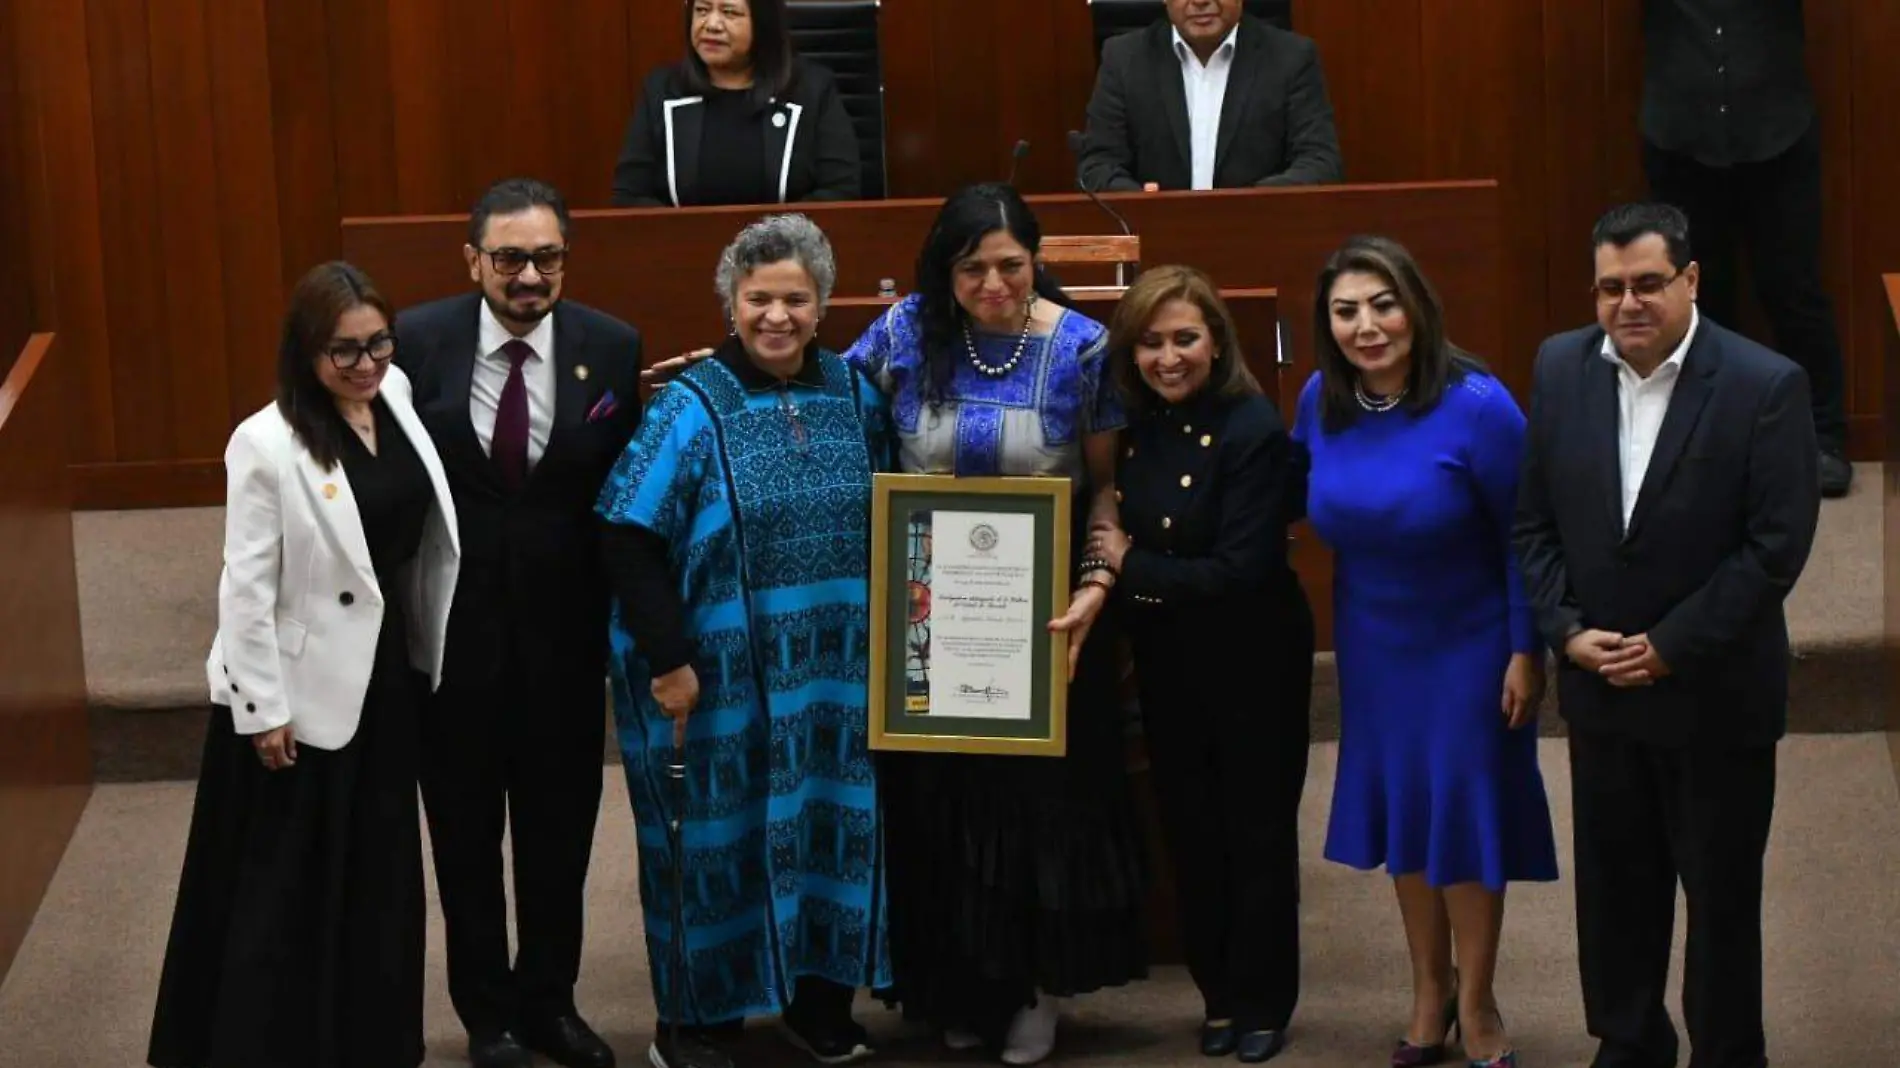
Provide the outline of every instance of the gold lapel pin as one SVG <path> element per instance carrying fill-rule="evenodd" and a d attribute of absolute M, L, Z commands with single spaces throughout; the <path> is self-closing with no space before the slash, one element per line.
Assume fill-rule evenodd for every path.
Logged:
<path fill-rule="evenodd" d="M 577 379 L 584 382 L 589 378 L 590 371 L 586 365 L 577 365 L 574 370 L 574 374 Z"/>
<path fill-rule="evenodd" d="M 325 483 L 322 488 L 322 494 L 326 500 L 333 499 L 337 496 L 337 486 L 333 483 Z"/>

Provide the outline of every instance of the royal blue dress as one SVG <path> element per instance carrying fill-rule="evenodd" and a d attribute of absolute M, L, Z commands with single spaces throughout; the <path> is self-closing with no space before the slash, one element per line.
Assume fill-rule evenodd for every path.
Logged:
<path fill-rule="evenodd" d="M 1512 653 L 1542 653 L 1510 539 L 1525 428 L 1525 418 L 1504 385 L 1482 371 L 1455 374 L 1440 403 L 1428 411 L 1357 412 L 1352 424 L 1332 434 L 1323 430 L 1320 379 L 1316 373 L 1301 393 L 1294 435 L 1312 454 L 1306 512 L 1317 534 L 1334 552 L 1334 636 L 1342 710 L 1338 769 L 1324 856 L 1364 871 L 1383 867 L 1394 876 L 1421 872 L 1434 887 L 1476 882 L 1497 891 L 1510 881 L 1550 881 L 1557 877 L 1554 841 L 1533 726 L 1508 730 L 1500 706 L 1504 674 Z"/>

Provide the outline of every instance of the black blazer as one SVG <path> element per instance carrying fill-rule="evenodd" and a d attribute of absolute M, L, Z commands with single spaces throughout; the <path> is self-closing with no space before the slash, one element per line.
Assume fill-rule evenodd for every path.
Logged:
<path fill-rule="evenodd" d="M 556 403 L 553 424 L 543 455 L 518 494 L 505 492 L 470 422 L 470 386 L 478 342 L 480 294 L 472 293 L 407 309 L 397 317 L 398 363 L 414 381 L 415 405 L 441 456 L 457 511 L 463 546 L 462 566 L 451 611 L 445 650 L 444 685 L 480 686 L 494 679 L 503 664 L 513 662 L 530 683 L 600 689 L 606 664 L 608 589 L 601 562 L 600 525 L 593 508 L 605 478 L 639 424 L 639 332 L 611 316 L 567 300 L 555 305 Z"/>
<path fill-rule="evenodd" d="M 1234 700 L 1248 699 L 1261 682 L 1260 657 L 1269 645 L 1293 648 L 1310 661 L 1313 639 L 1311 611 L 1288 557 L 1288 530 L 1295 499 L 1304 495 L 1304 452 L 1292 442 L 1276 405 L 1261 395 L 1233 397 L 1202 394 L 1184 404 L 1137 418 L 1124 433 L 1117 471 L 1121 523 L 1135 543 L 1125 555 L 1114 595 L 1135 652 L 1137 676 L 1178 685 L 1187 676 L 1200 692 L 1231 690 Z M 1303 703 L 1296 711 L 1303 722 L 1307 711 Z"/>
<path fill-rule="evenodd" d="M 1805 566 L 1819 517 L 1818 452 L 1806 375 L 1796 364 L 1703 317 L 1683 364 L 1628 529 L 1623 531 L 1617 371 L 1601 354 L 1604 332 L 1592 326 L 1546 340 L 1538 355 L 1514 539 L 1541 634 L 1559 655 L 1558 690 L 1561 714 L 1575 727 L 1614 731 L 1657 744 L 1716 742 L 1766 744 L 1784 734 L 1790 653 L 1783 601 Z M 1649 686 L 1620 690 L 1566 660 L 1561 649 L 1577 627 L 1647 635 L 1672 673 Z"/>
<path fill-rule="evenodd" d="M 1315 42 L 1249 16 L 1241 19 L 1219 125 L 1214 180 L 1216 188 L 1313 184 L 1343 181 L 1344 175 L 1333 114 Z M 1087 188 L 1097 191 L 1138 191 L 1149 181 L 1165 189 L 1192 189 L 1191 131 L 1181 64 L 1173 46 L 1173 25 L 1163 18 L 1145 30 L 1115 37 L 1104 45 L 1095 89 L 1088 107 L 1087 131 L 1077 176 Z"/>
<path fill-rule="evenodd" d="M 831 71 L 801 58 L 795 60 L 797 75 L 788 98 L 775 100 L 757 119 L 764 125 L 765 154 L 761 162 L 762 187 L 775 193 L 768 203 L 857 199 L 861 194 L 861 146 Z M 696 203 L 703 98 L 690 92 L 676 64 L 655 69 L 646 79 L 642 97 L 630 121 L 614 175 L 612 201 L 615 206 L 686 206 Z"/>

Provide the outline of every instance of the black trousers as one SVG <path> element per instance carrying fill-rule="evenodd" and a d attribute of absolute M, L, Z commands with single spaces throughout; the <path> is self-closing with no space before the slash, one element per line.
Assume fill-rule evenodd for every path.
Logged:
<path fill-rule="evenodd" d="M 574 1011 L 573 990 L 580 967 L 585 882 L 602 791 L 606 717 L 603 677 L 583 674 L 558 680 L 528 679 L 510 670 L 500 685 L 460 686 L 445 679 L 426 712 L 422 786 L 445 925 L 449 990 L 456 1011 L 470 1035 L 487 1035 Z M 505 825 L 512 845 L 517 951 L 510 965 L 501 848 Z"/>
<path fill-rule="evenodd" d="M 1807 370 L 1817 433 L 1823 451 L 1841 452 L 1846 436 L 1842 347 L 1822 273 L 1822 163 L 1818 120 L 1794 146 L 1770 160 L 1724 168 L 1713 168 L 1645 142 L 1644 165 L 1653 197 L 1682 209 L 1689 216 L 1692 251 L 1701 268 L 1698 303 L 1703 312 L 1727 328 L 1738 329 L 1739 253 L 1748 254 L 1756 297 L 1771 326 L 1777 348 Z"/>
<path fill-rule="evenodd" d="M 1612 733 L 1573 731 L 1569 740 L 1572 773 L 1580 966 L 1588 1030 L 1601 1044 L 1592 1068 L 1674 1068 L 1679 1040 L 1664 1003 L 1670 961 L 1678 879 L 1687 899 L 1688 927 L 1682 1008 L 1692 1049 L 1691 1068 L 1759 1068 L 1766 1064 L 1763 1019 L 1761 919 L 1764 857 L 1775 799 L 1776 747 L 1708 745 L 1665 749 Z"/>
<path fill-rule="evenodd" d="M 1312 654 L 1310 644 L 1285 656 L 1250 660 L 1230 687 L 1193 677 L 1206 654 L 1178 658 L 1172 671 L 1139 672 L 1145 736 L 1160 815 L 1177 886 L 1179 917 L 1190 974 L 1203 996 L 1207 1019 L 1232 1019 L 1242 1031 L 1286 1028 L 1297 1004 L 1300 984 L 1298 812 L 1307 772 Z"/>

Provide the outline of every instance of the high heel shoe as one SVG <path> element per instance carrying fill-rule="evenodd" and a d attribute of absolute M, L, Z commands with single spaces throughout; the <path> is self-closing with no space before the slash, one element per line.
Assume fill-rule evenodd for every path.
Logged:
<path fill-rule="evenodd" d="M 1518 1052 L 1513 1048 L 1491 1059 L 1479 1059 L 1473 1058 L 1468 1061 L 1468 1068 L 1519 1068 Z M 1504 1021 L 1501 1011 L 1494 1010 L 1497 1016 L 1500 1028 L 1504 1027 Z"/>
<path fill-rule="evenodd" d="M 1446 1058 L 1448 1045 L 1459 1032 L 1458 997 L 1454 994 L 1448 1001 L 1442 1015 L 1445 1038 L 1438 1043 L 1427 1045 L 1418 1045 L 1403 1039 L 1398 1042 L 1391 1059 L 1392 1068 L 1425 1068 L 1442 1063 Z M 1502 1068 L 1515 1068 L 1514 1064 Z"/>

